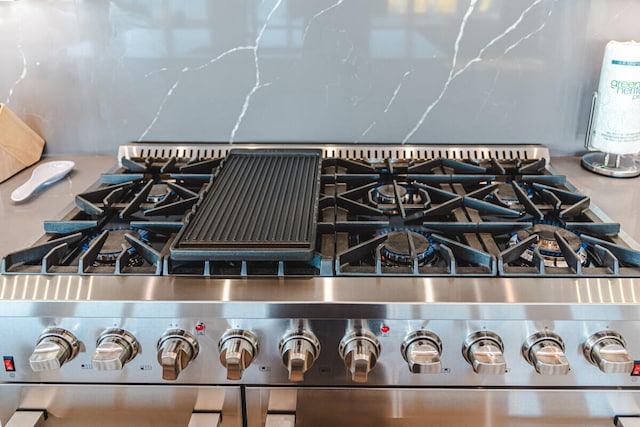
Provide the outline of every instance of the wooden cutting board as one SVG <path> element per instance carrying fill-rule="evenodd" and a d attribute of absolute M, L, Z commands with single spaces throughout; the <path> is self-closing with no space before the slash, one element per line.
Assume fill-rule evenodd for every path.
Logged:
<path fill-rule="evenodd" d="M 0 103 L 0 182 L 4 181 L 23 169 L 37 162 L 41 157 L 45 142 L 43 138 L 30 128 L 4 104 Z"/>

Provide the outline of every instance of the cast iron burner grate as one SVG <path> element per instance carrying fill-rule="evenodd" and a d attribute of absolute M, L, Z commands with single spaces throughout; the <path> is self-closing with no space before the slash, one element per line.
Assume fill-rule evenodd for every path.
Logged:
<path fill-rule="evenodd" d="M 516 149 L 471 147 L 321 147 L 317 150 L 294 146 L 237 152 L 265 156 L 286 152 L 310 155 L 315 165 L 287 175 L 285 179 L 269 181 L 273 170 L 285 171 L 281 164 L 269 164 L 258 169 L 268 174 L 246 179 L 247 168 L 233 180 L 222 180 L 236 149 L 227 145 L 207 146 L 141 144 L 122 151 L 121 167 L 101 175 L 99 183 L 75 198 L 76 206 L 60 220 L 44 222 L 45 234 L 33 245 L 6 255 L 2 260 L 2 274 L 139 275 L 183 275 L 208 277 L 303 276 L 423 276 L 640 277 L 640 254 L 620 230 L 620 225 L 608 221 L 560 175 L 554 175 L 544 151 L 530 146 Z M 195 239 L 186 260 L 171 250 L 177 236 L 195 224 L 209 224 L 211 211 L 227 227 L 264 229 L 259 221 L 277 217 L 296 217 L 292 236 L 279 234 L 267 257 L 257 256 L 266 240 L 255 234 L 242 239 L 220 240 L 222 249 L 208 247 L 210 235 L 200 242 Z M 233 202 L 261 208 L 264 214 L 235 220 Z M 299 201 L 301 210 L 265 210 L 260 196 L 266 204 Z M 219 183 L 228 184 L 228 191 L 213 196 Z M 271 256 L 284 247 L 285 257 Z M 242 230 L 231 231 L 239 237 Z M 304 195 L 313 193 L 317 199 Z"/>

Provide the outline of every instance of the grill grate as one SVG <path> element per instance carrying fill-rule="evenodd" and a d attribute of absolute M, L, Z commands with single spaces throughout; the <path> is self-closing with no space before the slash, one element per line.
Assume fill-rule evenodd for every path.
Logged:
<path fill-rule="evenodd" d="M 219 174 L 192 217 L 177 238 L 171 250 L 172 257 L 179 260 L 213 260 L 217 259 L 234 260 L 309 260 L 314 252 L 320 185 L 321 152 L 317 150 L 294 151 L 276 150 L 232 150 L 226 159 Z"/>

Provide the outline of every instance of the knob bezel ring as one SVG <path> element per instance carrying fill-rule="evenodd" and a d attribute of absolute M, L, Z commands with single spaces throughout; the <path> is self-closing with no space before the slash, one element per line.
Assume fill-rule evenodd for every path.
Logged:
<path fill-rule="evenodd" d="M 349 345 L 351 343 L 356 340 L 361 339 L 366 341 L 372 344 L 375 351 L 375 354 L 374 354 L 376 361 L 378 360 L 382 349 L 381 345 L 377 337 L 371 332 L 367 330 L 361 330 L 359 331 L 353 331 L 345 335 L 341 340 L 338 348 L 340 356 L 344 359 L 347 355 L 345 352 Z"/>
<path fill-rule="evenodd" d="M 565 346 L 563 341 L 561 337 L 557 334 L 548 330 L 543 332 L 537 332 L 531 335 L 527 338 L 523 344 L 521 349 L 521 353 L 523 357 L 530 365 L 535 366 L 535 364 L 531 357 L 531 352 L 535 347 L 538 344 L 545 341 L 548 341 L 556 345 L 565 353 Z"/>
<path fill-rule="evenodd" d="M 259 353 L 259 342 L 257 336 L 249 330 L 241 329 L 230 329 L 225 332 L 221 337 L 218 343 L 218 350 L 220 354 L 223 350 L 225 345 L 229 340 L 234 339 L 241 339 L 248 342 L 253 349 L 253 353 L 252 357 L 255 358 Z"/>
<path fill-rule="evenodd" d="M 45 340 L 49 339 L 53 339 L 58 342 L 63 344 L 67 347 L 69 354 L 64 362 L 64 364 L 74 359 L 80 351 L 80 342 L 74 334 L 64 328 L 54 327 L 45 330 L 39 337 L 36 344 L 36 347 Z"/>
<path fill-rule="evenodd" d="M 134 335 L 126 330 L 119 328 L 108 328 L 99 337 L 96 342 L 96 348 L 100 346 L 105 340 L 112 339 L 116 343 L 120 345 L 128 345 L 130 352 L 128 359 L 123 363 L 127 363 L 134 359 L 137 354 L 141 353 L 141 345 Z"/>
<path fill-rule="evenodd" d="M 504 353 L 504 345 L 502 340 L 498 334 L 494 332 L 490 331 L 478 331 L 466 337 L 462 347 L 462 353 L 463 357 L 467 363 L 473 365 L 473 361 L 470 355 L 471 350 L 474 344 L 478 343 L 482 341 L 490 341 L 496 344 L 502 353 Z"/>
<path fill-rule="evenodd" d="M 280 341 L 278 345 L 278 349 L 282 356 L 284 348 L 288 342 L 292 340 L 299 339 L 304 340 L 312 345 L 316 352 L 316 355 L 319 355 L 321 351 L 321 346 L 320 342 L 317 337 L 313 332 L 306 330 L 291 330 L 286 333 Z"/>
<path fill-rule="evenodd" d="M 190 346 L 192 350 L 191 361 L 195 360 L 199 353 L 199 344 L 197 340 L 194 335 L 187 331 L 182 329 L 170 329 L 165 332 L 160 338 L 157 343 L 156 349 L 160 349 L 167 340 L 172 339 L 179 339 L 187 342 Z"/>
<path fill-rule="evenodd" d="M 432 343 L 436 348 L 439 354 L 442 355 L 442 342 L 438 335 L 433 332 L 426 330 L 417 330 L 408 334 L 403 340 L 401 347 L 401 354 L 404 360 L 408 363 L 407 351 L 414 342 L 422 340 L 426 340 Z"/>
<path fill-rule="evenodd" d="M 595 366 L 599 366 L 596 360 L 594 360 L 593 351 L 605 340 L 611 340 L 616 341 L 624 348 L 626 348 L 626 343 L 622 335 L 612 330 L 603 330 L 593 334 L 584 342 L 583 347 L 583 353 L 588 362 Z"/>

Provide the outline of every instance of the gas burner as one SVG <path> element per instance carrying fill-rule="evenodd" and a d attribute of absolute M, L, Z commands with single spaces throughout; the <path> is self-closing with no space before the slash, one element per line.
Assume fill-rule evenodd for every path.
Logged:
<path fill-rule="evenodd" d="M 169 188 L 167 184 L 159 183 L 161 184 L 154 184 L 146 198 L 147 202 L 155 204 L 160 202 L 167 198 L 171 194 L 171 190 Z"/>
<path fill-rule="evenodd" d="M 537 242 L 528 248 L 521 254 L 521 258 L 529 263 L 533 261 L 533 251 L 537 247 L 544 260 L 544 265 L 548 267 L 567 267 L 568 265 L 556 239 L 554 235 L 556 232 L 566 240 L 570 247 L 577 255 L 583 265 L 587 264 L 587 257 L 586 246 L 577 234 L 557 225 L 540 223 L 534 224 L 532 228 L 521 230 L 513 234 L 507 246 L 513 246 L 533 235 L 537 235 Z"/>
<path fill-rule="evenodd" d="M 432 242 L 430 236 L 416 231 L 406 230 L 400 231 L 392 231 L 387 234 L 387 238 L 384 242 L 381 249 L 381 256 L 383 261 L 388 265 L 412 265 L 412 260 L 410 238 L 413 242 L 414 252 L 419 266 L 430 264 L 434 262 L 436 258 L 436 249 Z"/>
<path fill-rule="evenodd" d="M 129 227 L 115 227 L 113 228 L 108 228 L 108 236 L 99 253 L 96 257 L 96 263 L 103 265 L 114 265 L 120 253 L 124 250 L 133 255 L 129 261 L 128 266 L 140 266 L 143 262 L 143 258 L 135 254 L 135 249 L 129 244 L 125 238 L 125 234 L 129 234 L 144 243 L 148 243 L 148 232 L 141 229 Z M 82 250 L 85 251 L 90 247 L 92 241 L 100 235 L 100 231 L 90 236 L 87 241 L 83 244 Z"/>
<path fill-rule="evenodd" d="M 505 205 L 509 207 L 520 203 L 511 183 L 498 183 L 497 190 L 493 193 L 488 195 L 487 198 L 488 199 L 496 198 Z M 533 199 L 534 195 L 533 190 L 529 187 L 518 183 L 518 186 L 523 189 L 529 199 Z"/>
<path fill-rule="evenodd" d="M 405 186 L 401 185 L 397 185 L 397 196 L 395 193 L 393 184 L 382 184 L 374 189 L 374 197 L 377 202 L 384 204 L 392 204 L 394 205 L 398 203 L 397 198 L 399 197 L 400 202 L 404 204 L 410 202 L 411 196 L 408 190 Z"/>

